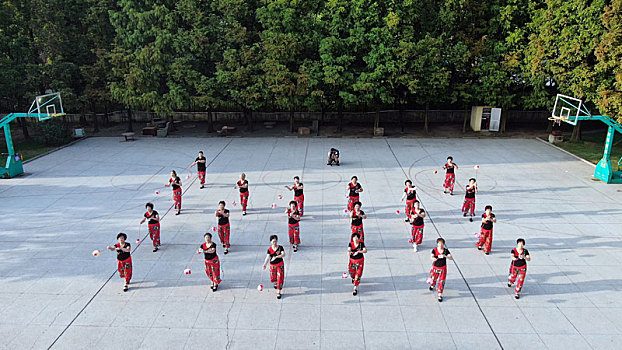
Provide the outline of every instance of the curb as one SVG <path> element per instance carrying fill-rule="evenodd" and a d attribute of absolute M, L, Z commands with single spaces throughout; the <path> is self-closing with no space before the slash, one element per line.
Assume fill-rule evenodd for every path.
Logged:
<path fill-rule="evenodd" d="M 552 144 L 545 140 L 539 137 L 536 137 L 536 139 L 550 146 L 579 160 L 595 168 L 597 165 L 591 162 L 572 153 Z"/>
<path fill-rule="evenodd" d="M 75 140 L 69 143 L 44 153 L 24 161 L 21 163 L 25 164 L 55 152 L 59 150 L 63 149 L 81 141 L 88 138 L 93 137 L 91 136 L 85 136 L 83 137 Z"/>

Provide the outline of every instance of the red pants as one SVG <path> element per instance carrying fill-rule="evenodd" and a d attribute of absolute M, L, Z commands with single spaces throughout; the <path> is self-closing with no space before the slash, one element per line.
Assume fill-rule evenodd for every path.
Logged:
<path fill-rule="evenodd" d="M 477 247 L 482 248 L 482 246 L 485 253 L 489 253 L 491 250 L 492 243 L 493 237 L 493 230 L 487 230 L 483 228 L 481 230 L 481 234 L 479 240 L 477 244 L 476 243 Z"/>
<path fill-rule="evenodd" d="M 297 208 L 300 213 L 300 216 L 303 216 L 304 206 L 304 194 L 300 196 L 295 196 L 293 200 L 297 202 Z"/>
<path fill-rule="evenodd" d="M 430 278 L 428 282 L 433 288 L 436 284 L 437 293 L 442 294 L 443 292 L 446 278 L 447 270 L 447 266 L 441 267 L 437 267 L 433 266 L 430 272 Z"/>
<path fill-rule="evenodd" d="M 246 211 L 247 205 L 248 203 L 249 193 L 248 191 L 246 192 L 240 193 L 240 202 L 243 211 Z"/>
<path fill-rule="evenodd" d="M 412 239 L 414 244 L 421 244 L 422 242 L 423 236 L 423 232 L 424 226 L 414 226 L 413 224 L 412 229 Z"/>
<path fill-rule="evenodd" d="M 514 267 L 513 264 L 510 268 L 510 274 L 508 280 L 512 285 L 515 281 L 516 283 L 515 291 L 517 295 L 521 290 L 524 283 L 525 278 L 526 274 L 526 265 L 522 267 Z M 518 280 L 517 282 L 517 278 L 518 276 Z"/>
<path fill-rule="evenodd" d="M 359 201 L 359 196 L 353 197 L 354 196 L 349 196 L 348 201 L 348 209 L 349 211 L 353 211 L 354 209 L 354 203 Z"/>
<path fill-rule="evenodd" d="M 455 180 L 455 174 L 453 173 L 448 173 L 450 174 L 446 174 L 444 185 L 445 190 L 446 189 L 448 188 L 450 192 L 453 192 L 454 188 Z"/>
<path fill-rule="evenodd" d="M 160 225 L 161 224 L 158 223 L 154 224 L 148 224 L 150 239 L 152 239 L 153 245 L 155 247 L 157 247 L 161 245 L 160 240 Z"/>
<path fill-rule="evenodd" d="M 174 208 L 178 210 L 181 210 L 182 196 L 182 191 L 180 187 L 179 189 L 173 190 L 173 198 L 175 205 L 174 203 Z"/>
<path fill-rule="evenodd" d="M 407 217 L 413 212 L 414 202 L 417 199 L 412 199 L 414 200 L 406 200 L 405 211 L 405 213 Z"/>
<path fill-rule="evenodd" d="M 465 198 L 463 204 L 462 208 L 462 212 L 468 214 L 470 210 L 470 216 L 474 216 L 475 202 L 475 198 Z"/>
<path fill-rule="evenodd" d="M 364 258 L 358 259 L 358 260 L 350 258 L 349 263 L 349 273 L 351 277 L 354 281 L 354 285 L 357 286 L 361 283 L 360 282 L 362 275 L 364 267 Z"/>
<path fill-rule="evenodd" d="M 210 280 L 211 281 L 219 285 L 221 281 L 220 276 L 220 263 L 218 258 L 217 255 L 214 259 L 210 260 L 205 260 L 205 270 L 207 275 Z"/>
<path fill-rule="evenodd" d="M 297 224 L 288 224 L 289 230 L 288 229 L 290 245 L 291 244 L 300 244 L 300 240 L 299 223 L 295 223 Z"/>
<path fill-rule="evenodd" d="M 129 258 L 123 261 L 116 260 L 118 261 L 118 271 L 120 274 L 120 278 L 125 278 L 125 283 L 129 284 L 132 277 L 132 260 L 130 256 Z"/>
<path fill-rule="evenodd" d="M 199 180 L 200 180 L 200 184 L 203 185 L 205 184 L 205 178 L 206 172 L 204 171 L 199 171 L 197 172 L 198 176 Z"/>
<path fill-rule="evenodd" d="M 360 240 L 364 241 L 364 232 L 363 225 L 358 226 L 352 225 L 351 226 L 351 233 L 358 233 L 360 237 Z"/>
<path fill-rule="evenodd" d="M 229 223 L 225 225 L 218 225 L 218 233 L 221 244 L 223 244 L 226 248 L 230 248 L 230 243 L 229 239 L 230 237 L 230 223 Z"/>
<path fill-rule="evenodd" d="M 282 290 L 284 282 L 284 276 L 285 272 L 284 269 L 284 263 L 282 262 L 278 264 L 270 264 L 270 274 L 271 282 L 276 284 L 278 291 Z"/>

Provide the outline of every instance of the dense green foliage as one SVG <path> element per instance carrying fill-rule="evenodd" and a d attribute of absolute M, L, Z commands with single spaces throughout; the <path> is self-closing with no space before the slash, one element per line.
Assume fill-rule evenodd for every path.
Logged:
<path fill-rule="evenodd" d="M 62 92 L 67 111 L 78 113 L 121 107 L 151 111 L 164 115 L 174 110 L 234 110 L 328 111 L 421 108 L 466 108 L 479 103 L 507 108 L 531 108 L 550 109 L 555 93 L 560 92 L 588 100 L 593 108 L 622 120 L 622 0 L 385 0 L 131 0 L 0 0 L 0 110 L 24 110 L 32 96 L 51 89 Z"/>

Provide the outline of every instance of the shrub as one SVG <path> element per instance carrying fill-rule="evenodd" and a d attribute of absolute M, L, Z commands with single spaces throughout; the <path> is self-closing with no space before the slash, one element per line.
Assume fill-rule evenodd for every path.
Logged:
<path fill-rule="evenodd" d="M 69 130 L 62 120 L 54 119 L 49 120 L 37 123 L 36 128 L 40 136 L 38 136 L 39 141 L 48 146 L 60 146 L 69 143 L 71 140 L 71 134 Z"/>

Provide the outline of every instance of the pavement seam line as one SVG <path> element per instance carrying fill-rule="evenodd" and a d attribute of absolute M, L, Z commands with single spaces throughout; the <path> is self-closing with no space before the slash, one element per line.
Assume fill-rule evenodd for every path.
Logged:
<path fill-rule="evenodd" d="M 102 290 L 114 276 L 118 272 L 115 270 L 101 286 L 93 296 L 89 300 L 84 306 L 69 323 L 63 330 L 54 340 L 47 349 L 51 349 L 65 333 L 73 324 L 75 321 L 99 294 Z M 217 153 L 209 164 L 210 164 L 228 147 L 232 140 L 231 140 Z M 134 249 L 132 252 L 133 254 L 140 246 L 149 233 L 147 232 L 141 241 Z M 169 207 L 169 208 L 162 217 L 162 219 L 169 213 L 172 208 L 174 204 Z M 186 189 L 184 193 L 188 191 L 197 178 L 194 178 L 190 185 Z"/>
<path fill-rule="evenodd" d="M 454 258 L 454 264 L 469 291 L 479 310 L 481 314 L 484 318 L 492 333 L 501 349 L 503 350 L 504 348 L 501 342 L 489 321 L 482 309 L 466 278 L 462 272 L 456 260 Z M 438 236 L 442 238 L 442 236 L 432 217 L 426 209 L 426 215 L 437 233 Z M 399 165 L 403 173 L 407 176 L 405 171 L 399 160 L 395 154 L 390 144 L 386 138 L 385 139 L 388 146 Z M 427 150 L 420 144 L 420 147 L 428 154 Z M 421 206 L 425 209 L 425 206 L 420 199 Z"/>

